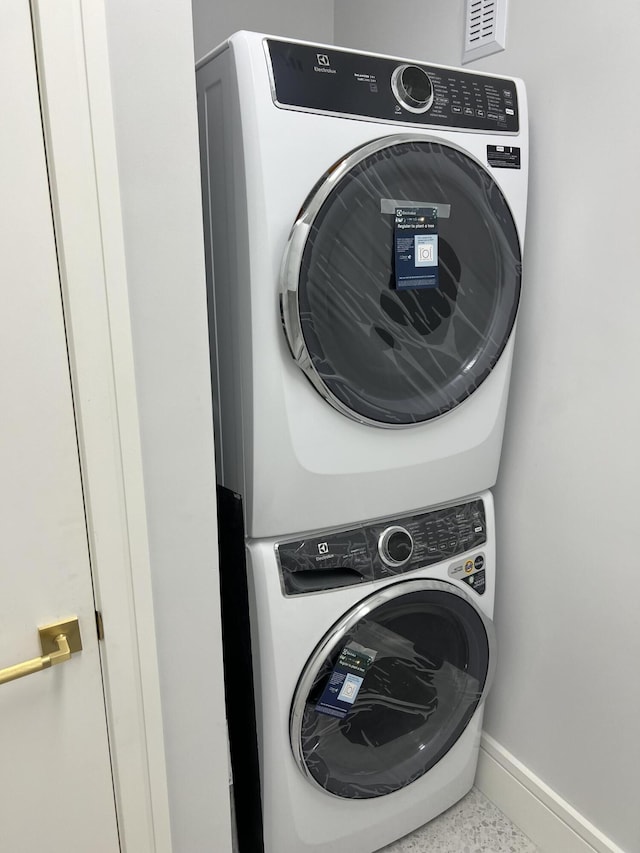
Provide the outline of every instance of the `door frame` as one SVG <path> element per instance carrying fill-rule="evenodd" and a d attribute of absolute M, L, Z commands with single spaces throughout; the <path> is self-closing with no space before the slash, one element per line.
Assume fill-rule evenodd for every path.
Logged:
<path fill-rule="evenodd" d="M 105 619 L 101 656 L 118 822 L 123 853 L 155 853 L 172 850 L 172 844 L 149 539 L 124 240 L 104 3 L 85 0 L 31 0 L 36 56 L 67 339 L 96 606 Z"/>

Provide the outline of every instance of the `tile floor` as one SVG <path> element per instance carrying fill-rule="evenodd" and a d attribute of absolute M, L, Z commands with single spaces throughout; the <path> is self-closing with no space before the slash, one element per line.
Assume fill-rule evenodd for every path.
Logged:
<path fill-rule="evenodd" d="M 379 853 L 537 853 L 538 848 L 487 799 L 475 787 L 469 794 L 453 807 L 417 831 L 384 848 Z"/>

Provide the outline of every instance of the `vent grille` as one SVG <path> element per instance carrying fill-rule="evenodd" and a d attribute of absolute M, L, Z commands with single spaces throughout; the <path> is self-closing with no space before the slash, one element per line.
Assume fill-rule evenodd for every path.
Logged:
<path fill-rule="evenodd" d="M 470 0 L 467 24 L 467 47 L 470 48 L 476 47 L 488 40 L 493 40 L 495 32 L 495 0 Z"/>
<path fill-rule="evenodd" d="M 507 0 L 467 0 L 466 9 L 464 53 L 462 62 L 466 63 L 505 49 Z"/>

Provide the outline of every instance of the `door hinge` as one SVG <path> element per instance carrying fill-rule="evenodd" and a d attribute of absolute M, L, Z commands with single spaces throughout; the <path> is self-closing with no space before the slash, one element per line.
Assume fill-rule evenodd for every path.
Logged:
<path fill-rule="evenodd" d="M 104 627 L 102 615 L 99 611 L 95 611 L 96 626 L 97 632 L 98 640 L 104 640 Z"/>

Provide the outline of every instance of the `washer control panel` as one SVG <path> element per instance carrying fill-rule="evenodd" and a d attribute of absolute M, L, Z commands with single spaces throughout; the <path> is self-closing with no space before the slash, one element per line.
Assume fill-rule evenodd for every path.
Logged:
<path fill-rule="evenodd" d="M 317 112 L 346 117 L 512 134 L 519 131 L 518 101 L 515 80 L 419 63 L 408 63 L 389 58 L 326 47 L 267 39 L 266 46 L 274 103 L 279 107 Z"/>
<path fill-rule="evenodd" d="M 395 576 L 443 561 L 452 559 L 484 544 L 487 540 L 484 502 L 480 499 L 397 519 L 371 523 L 308 538 L 278 542 L 275 547 L 285 594 L 292 595 L 314 592 Z M 465 562 L 460 562 L 461 572 L 449 571 L 450 576 L 465 579 L 469 573 L 464 570 Z"/>

